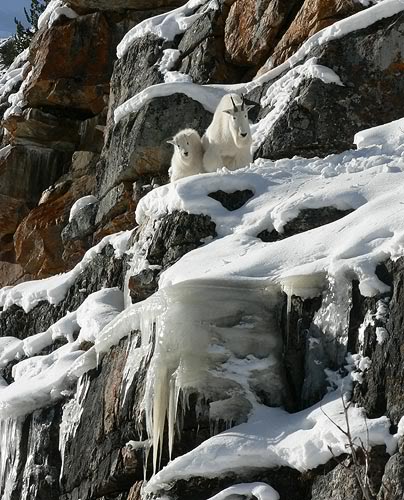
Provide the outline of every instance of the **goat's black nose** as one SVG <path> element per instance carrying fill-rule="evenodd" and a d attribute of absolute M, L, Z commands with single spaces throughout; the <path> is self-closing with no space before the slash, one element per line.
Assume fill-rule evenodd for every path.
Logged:
<path fill-rule="evenodd" d="M 241 135 L 243 138 L 247 136 L 247 133 L 241 133 Z"/>
<path fill-rule="evenodd" d="M 184 152 L 184 155 L 187 156 L 190 154 L 188 152 Z"/>

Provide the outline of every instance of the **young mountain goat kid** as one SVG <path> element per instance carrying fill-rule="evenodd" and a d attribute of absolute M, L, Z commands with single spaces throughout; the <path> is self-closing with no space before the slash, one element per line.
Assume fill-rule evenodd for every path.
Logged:
<path fill-rule="evenodd" d="M 252 139 L 250 127 L 248 119 L 248 110 L 255 106 L 246 105 L 243 95 L 241 98 L 238 94 L 231 93 L 224 96 L 219 103 L 214 114 L 212 121 L 202 138 L 202 142 L 205 153 L 203 159 L 203 166 L 206 172 L 213 172 L 224 166 L 231 170 L 235 170 L 245 166 L 252 162 L 252 158 L 251 149 Z"/>
<path fill-rule="evenodd" d="M 177 133 L 172 140 L 166 141 L 174 146 L 174 151 L 171 162 L 171 166 L 169 170 L 170 181 L 173 182 L 181 178 L 197 174 L 203 172 L 202 164 L 203 160 L 203 150 L 200 136 L 196 130 L 192 129 L 184 129 Z"/>

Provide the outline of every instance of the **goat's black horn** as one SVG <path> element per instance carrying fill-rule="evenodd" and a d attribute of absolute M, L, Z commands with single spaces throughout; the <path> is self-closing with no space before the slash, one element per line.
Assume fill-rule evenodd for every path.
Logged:
<path fill-rule="evenodd" d="M 242 104 L 241 109 L 243 112 L 245 109 L 245 96 L 243 93 L 241 96 L 242 100 Z"/>
<path fill-rule="evenodd" d="M 236 105 L 234 101 L 232 96 L 230 96 L 234 109 L 235 112 L 239 111 L 238 110 Z"/>

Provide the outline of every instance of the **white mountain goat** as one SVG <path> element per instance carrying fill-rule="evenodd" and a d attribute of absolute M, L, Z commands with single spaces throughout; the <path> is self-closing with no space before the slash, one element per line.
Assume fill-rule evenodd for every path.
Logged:
<path fill-rule="evenodd" d="M 174 146 L 174 151 L 171 162 L 171 166 L 169 170 L 170 181 L 173 182 L 181 178 L 197 174 L 203 172 L 203 152 L 201 139 L 199 133 L 193 129 L 184 129 L 177 133 L 172 140 L 166 141 Z"/>
<path fill-rule="evenodd" d="M 205 153 L 203 159 L 203 167 L 206 172 L 213 172 L 224 166 L 231 170 L 235 170 L 245 166 L 252 162 L 253 158 L 251 152 L 252 139 L 249 121 L 248 120 L 248 111 L 255 105 L 247 105 L 243 96 L 234 93 L 223 96 L 216 109 L 211 123 L 202 138 L 202 142 Z"/>

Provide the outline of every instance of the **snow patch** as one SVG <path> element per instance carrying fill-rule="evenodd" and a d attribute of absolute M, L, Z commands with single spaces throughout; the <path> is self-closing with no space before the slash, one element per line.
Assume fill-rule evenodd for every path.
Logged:
<path fill-rule="evenodd" d="M 219 8 L 217 0 L 189 0 L 185 5 L 167 13 L 152 17 L 145 20 L 138 24 L 127 33 L 117 47 L 117 54 L 118 58 L 122 58 L 129 48 L 135 39 L 139 38 L 151 33 L 160 38 L 171 41 L 178 35 L 183 33 L 198 19 L 205 13 Z M 206 6 L 197 13 L 194 12 L 201 6 Z"/>
<path fill-rule="evenodd" d="M 149 481 L 145 488 L 145 494 L 150 495 L 168 489 L 173 482 L 182 479 L 186 480 L 193 476 L 212 478 L 231 472 L 236 474 L 241 470 L 262 468 L 266 469 L 285 466 L 304 472 L 327 462 L 336 456 L 346 453 L 348 449 L 346 436 L 337 428 L 347 429 L 345 419 L 341 391 L 337 390 L 325 396 L 321 402 L 310 408 L 291 415 L 280 408 L 259 407 L 252 414 L 247 422 L 208 439 L 194 450 L 172 461 Z M 386 417 L 367 419 L 363 410 L 349 405 L 348 415 L 353 442 L 359 445 L 362 441 L 367 447 L 384 444 L 390 454 L 394 453 L 396 446 L 396 440 L 389 432 L 390 420 Z"/>
<path fill-rule="evenodd" d="M 50 28 L 59 18 L 63 16 L 72 19 L 78 17 L 78 14 L 72 9 L 62 0 L 51 0 L 48 4 L 44 12 L 40 16 L 38 20 L 38 29 L 43 29 Z"/>
<path fill-rule="evenodd" d="M 89 205 L 91 205 L 97 202 L 98 201 L 96 197 L 92 195 L 88 195 L 81 198 L 76 201 L 73 205 L 70 210 L 69 219 L 69 224 L 76 217 L 80 210 Z"/>
<path fill-rule="evenodd" d="M 54 305 L 58 304 L 65 296 L 68 290 L 73 284 L 77 278 L 97 255 L 108 245 L 113 246 L 116 258 L 121 258 L 127 249 L 129 239 L 133 231 L 124 231 L 116 234 L 106 236 L 96 245 L 87 251 L 82 260 L 69 272 L 53 276 L 42 280 L 30 281 L 22 283 L 13 287 L 6 287 L 0 290 L 0 307 L 6 309 L 12 305 L 15 304 L 23 308 L 25 312 L 28 312 L 40 302 L 44 300 Z"/>

